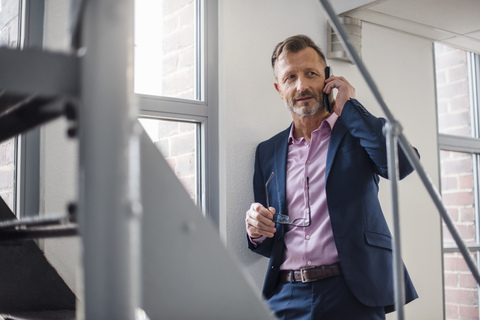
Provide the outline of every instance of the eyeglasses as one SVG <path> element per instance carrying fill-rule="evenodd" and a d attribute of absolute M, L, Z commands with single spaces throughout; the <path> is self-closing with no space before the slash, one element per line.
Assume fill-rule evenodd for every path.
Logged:
<path fill-rule="evenodd" d="M 311 225 L 311 213 L 310 204 L 309 183 L 309 179 L 307 176 L 306 181 L 307 198 L 308 214 L 308 218 L 300 217 L 302 218 L 297 218 L 290 222 L 290 216 L 279 213 L 275 213 L 273 216 L 273 221 L 280 224 L 291 225 L 297 227 L 307 227 Z M 268 186 L 275 174 L 272 172 L 270 176 L 265 185 L 265 189 L 267 209 L 270 207 L 268 192 Z"/>

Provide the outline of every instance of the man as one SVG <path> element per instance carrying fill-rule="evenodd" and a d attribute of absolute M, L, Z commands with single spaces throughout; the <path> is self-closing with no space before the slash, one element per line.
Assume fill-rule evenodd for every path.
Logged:
<path fill-rule="evenodd" d="M 378 200 L 379 176 L 387 177 L 386 143 L 382 131 L 385 120 L 371 115 L 355 98 L 355 89 L 344 77 L 332 76 L 325 80 L 326 61 L 323 53 L 310 38 L 301 35 L 288 38 L 277 45 L 272 56 L 272 65 L 276 81 L 274 85 L 292 115 L 293 123 L 288 129 L 259 144 L 256 151 L 254 182 L 255 201 L 247 212 L 245 220 L 249 247 L 252 251 L 271 258 L 262 293 L 279 319 L 385 319 L 385 313 L 393 310 L 394 301 L 391 236 Z M 407 176 L 413 170 L 399 147 L 399 164 L 400 178 Z M 405 273 L 406 302 L 418 297 L 406 270 Z M 331 93 L 333 89 L 338 89 L 331 113 L 324 107 L 323 96 Z"/>

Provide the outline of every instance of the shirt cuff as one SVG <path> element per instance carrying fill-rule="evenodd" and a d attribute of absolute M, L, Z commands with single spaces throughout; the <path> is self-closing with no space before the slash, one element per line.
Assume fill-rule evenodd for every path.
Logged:
<path fill-rule="evenodd" d="M 266 236 L 262 236 L 258 238 L 252 238 L 248 235 L 249 240 L 255 247 L 255 248 L 262 243 L 263 243 L 263 242 L 266 238 Z"/>

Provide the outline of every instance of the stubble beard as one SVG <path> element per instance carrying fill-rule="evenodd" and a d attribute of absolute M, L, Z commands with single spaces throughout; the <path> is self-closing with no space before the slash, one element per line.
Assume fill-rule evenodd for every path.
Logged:
<path fill-rule="evenodd" d="M 324 109 L 322 95 L 324 93 L 320 93 L 320 95 L 315 95 L 313 94 L 315 102 L 314 103 L 310 102 L 304 102 L 299 105 L 296 104 L 296 96 L 292 99 L 285 99 L 284 102 L 287 109 L 293 113 L 302 117 L 315 114 Z M 303 93 L 297 96 L 299 97 L 307 95 Z"/>

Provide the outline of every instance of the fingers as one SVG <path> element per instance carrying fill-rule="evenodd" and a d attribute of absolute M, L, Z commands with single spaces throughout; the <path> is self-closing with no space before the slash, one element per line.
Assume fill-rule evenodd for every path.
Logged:
<path fill-rule="evenodd" d="M 352 98 L 355 98 L 355 88 L 343 77 L 338 77 L 333 75 L 325 80 L 325 84 L 323 90 L 324 94 L 330 94 L 334 88 L 338 90 L 336 96 L 335 103 L 333 106 L 333 111 L 339 115 L 341 115 L 344 106 L 347 101 Z"/>
<path fill-rule="evenodd" d="M 264 206 L 259 203 L 253 203 L 248 211 L 247 211 L 245 220 L 246 224 L 246 228 L 247 232 L 251 238 L 259 238 L 257 237 L 265 236 L 269 238 L 273 237 L 276 231 L 275 224 L 272 220 L 275 209 L 271 206 L 268 211 Z"/>
<path fill-rule="evenodd" d="M 332 91 L 331 90 L 335 88 L 339 90 L 343 90 L 348 91 L 351 95 L 353 92 L 353 99 L 354 97 L 355 88 L 343 77 L 341 76 L 332 76 L 325 80 L 325 85 L 323 91 L 324 92 L 328 94 Z"/>

